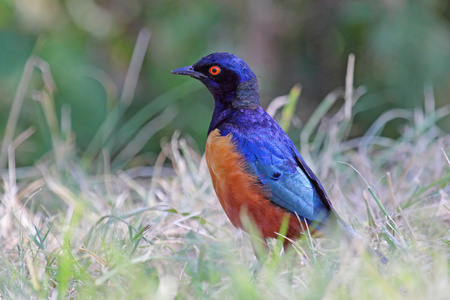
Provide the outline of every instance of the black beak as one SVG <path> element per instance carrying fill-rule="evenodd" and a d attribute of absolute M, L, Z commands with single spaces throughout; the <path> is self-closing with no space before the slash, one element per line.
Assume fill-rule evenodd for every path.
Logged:
<path fill-rule="evenodd" d="M 194 71 L 193 66 L 187 66 L 185 67 L 179 68 L 171 72 L 172 74 L 181 75 L 187 75 L 197 79 L 200 79 L 206 76 L 202 74 L 202 73 Z"/>

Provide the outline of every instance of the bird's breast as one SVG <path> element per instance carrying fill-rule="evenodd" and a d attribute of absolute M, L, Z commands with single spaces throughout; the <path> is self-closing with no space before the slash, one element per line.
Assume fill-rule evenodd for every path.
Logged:
<path fill-rule="evenodd" d="M 206 145 L 206 159 L 214 188 L 217 196 L 226 214 L 234 226 L 242 228 L 241 215 L 243 212 L 247 212 L 249 217 L 254 221 L 264 237 L 277 237 L 275 232 L 279 232 L 282 220 L 286 216 L 290 217 L 288 237 L 297 236 L 301 229 L 300 223 L 296 217 L 288 213 L 283 209 L 274 205 L 270 200 L 270 190 L 262 186 L 256 174 L 250 172 L 244 157 L 240 154 L 232 140 L 233 137 L 231 133 L 225 136 L 221 136 L 220 131 L 216 129 L 209 134 Z"/>

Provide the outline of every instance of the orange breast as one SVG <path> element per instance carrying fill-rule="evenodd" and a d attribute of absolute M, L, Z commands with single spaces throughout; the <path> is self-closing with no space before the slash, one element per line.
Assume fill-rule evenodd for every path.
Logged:
<path fill-rule="evenodd" d="M 226 214 L 234 226 L 242 228 L 242 224 L 240 216 L 242 211 L 247 212 L 250 219 L 254 221 L 264 238 L 271 237 L 277 237 L 276 232 L 279 232 L 283 217 L 287 215 L 290 216 L 287 237 L 294 238 L 299 236 L 302 230 L 300 223 L 297 217 L 276 206 L 268 199 L 269 191 L 265 190 L 258 182 L 256 175 L 247 172 L 246 163 L 240 154 L 236 149 L 232 141 L 232 135 L 220 136 L 220 130 L 216 129 L 209 134 L 206 145 L 206 158 L 213 185 L 218 198 Z"/>

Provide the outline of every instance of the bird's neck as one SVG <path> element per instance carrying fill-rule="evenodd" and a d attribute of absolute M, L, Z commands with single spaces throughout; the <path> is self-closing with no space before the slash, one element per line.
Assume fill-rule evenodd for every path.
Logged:
<path fill-rule="evenodd" d="M 257 79 L 255 78 L 250 79 L 250 80 L 240 83 L 236 89 L 235 95 L 235 99 L 231 101 L 233 107 L 239 109 L 243 108 L 246 109 L 254 109 L 260 106 L 260 100 L 259 96 Z"/>
<path fill-rule="evenodd" d="M 215 104 L 214 110 L 208 133 L 215 129 L 219 124 L 230 118 L 232 118 L 245 110 L 255 110 L 261 107 L 259 97 L 257 80 L 254 77 L 253 79 L 240 83 L 236 89 L 227 93 L 214 94 Z"/>
<path fill-rule="evenodd" d="M 240 82 L 237 86 L 230 90 L 224 92 L 221 88 L 215 89 L 210 89 L 210 90 L 214 97 L 215 101 L 215 106 L 216 110 L 219 109 L 229 108 L 240 109 L 254 109 L 260 105 L 257 78 L 253 78 L 244 82 Z"/>

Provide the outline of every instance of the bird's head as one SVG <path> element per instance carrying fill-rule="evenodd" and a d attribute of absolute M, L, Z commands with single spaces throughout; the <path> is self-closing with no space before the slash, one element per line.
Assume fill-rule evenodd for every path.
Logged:
<path fill-rule="evenodd" d="M 229 104 L 236 107 L 241 107 L 259 105 L 259 101 L 258 86 L 256 76 L 244 61 L 238 57 L 230 53 L 212 53 L 202 58 L 193 65 L 180 68 L 172 71 L 172 74 L 183 75 L 187 75 L 200 81 L 208 88 L 216 100 L 224 104 Z"/>

